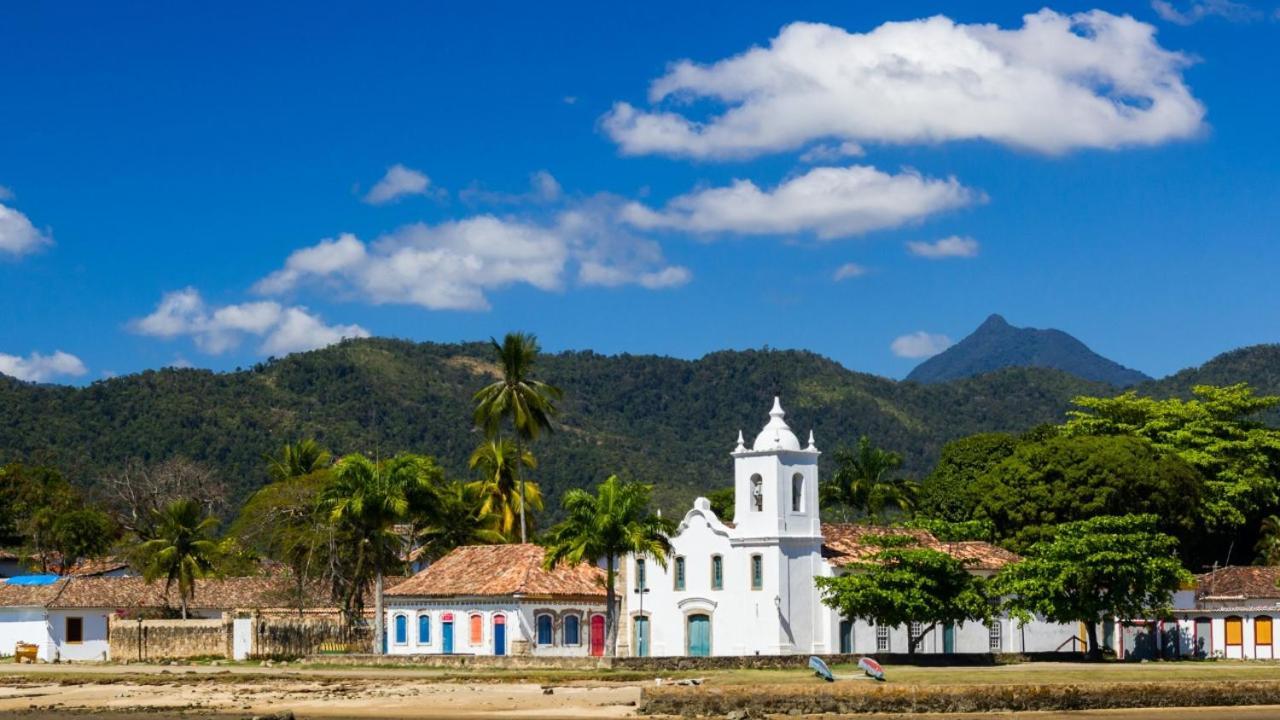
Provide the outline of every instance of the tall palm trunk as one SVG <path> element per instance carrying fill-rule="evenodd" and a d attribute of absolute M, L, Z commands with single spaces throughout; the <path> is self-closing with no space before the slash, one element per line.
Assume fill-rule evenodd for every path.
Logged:
<path fill-rule="evenodd" d="M 517 475 L 517 480 L 519 492 L 520 512 L 520 520 L 521 542 L 523 544 L 527 543 L 526 519 L 525 514 L 525 482 L 522 464 L 523 454 L 523 445 L 518 428 L 516 434 L 516 461 L 514 469 Z"/>
<path fill-rule="evenodd" d="M 618 612 L 615 585 L 616 572 L 615 567 L 615 559 L 614 555 L 608 555 L 606 562 L 606 642 L 606 652 L 608 657 L 616 657 L 616 649 L 618 629 Z"/>
<path fill-rule="evenodd" d="M 378 553 L 376 560 L 375 603 L 375 654 L 382 654 L 384 650 L 384 630 L 383 597 L 383 560 L 382 553 Z"/>

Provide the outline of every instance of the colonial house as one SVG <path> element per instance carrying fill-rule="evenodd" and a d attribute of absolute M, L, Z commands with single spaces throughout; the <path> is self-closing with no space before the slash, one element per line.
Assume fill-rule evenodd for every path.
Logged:
<path fill-rule="evenodd" d="M 862 619 L 843 618 L 823 603 L 814 578 L 840 575 L 850 562 L 869 556 L 877 549 L 865 542 L 867 535 L 887 530 L 848 524 L 828 524 L 820 522 L 818 452 L 812 431 L 804 447 L 788 425 L 779 400 L 775 398 L 768 422 L 748 447 L 740 431 L 734 451 L 734 522 L 724 522 L 712 510 L 707 498 L 697 498 L 671 538 L 672 552 L 665 569 L 646 557 L 629 557 L 624 569 L 623 618 L 619 654 L 642 656 L 756 655 L 907 652 L 909 637 L 922 637 L 920 652 L 1021 652 L 1079 650 L 1079 628 L 1037 620 L 1024 625 L 1003 617 L 987 625 L 971 623 L 943 628 L 874 626 Z M 1018 557 L 985 542 L 942 543 L 926 532 L 914 531 L 921 543 L 971 561 L 971 572 L 989 575 Z"/>
<path fill-rule="evenodd" d="M 1151 647 L 1160 648 L 1165 656 L 1178 655 L 1185 657 L 1221 657 L 1235 659 L 1273 659 L 1280 656 L 1275 649 L 1280 640 L 1276 620 L 1280 613 L 1280 568 L 1267 566 L 1227 566 L 1197 576 L 1194 588 L 1177 593 L 1174 599 L 1174 620 L 1146 622 L 1147 638 L 1131 638 L 1132 632 L 1126 633 L 1124 649 L 1131 655 Z"/>
<path fill-rule="evenodd" d="M 387 650 L 389 654 L 447 654 L 571 656 L 599 656 L 604 654 L 605 610 L 604 570 L 588 564 L 558 566 L 549 570 L 543 568 L 544 548 L 529 544 L 460 547 L 384 593 L 388 633 Z"/>

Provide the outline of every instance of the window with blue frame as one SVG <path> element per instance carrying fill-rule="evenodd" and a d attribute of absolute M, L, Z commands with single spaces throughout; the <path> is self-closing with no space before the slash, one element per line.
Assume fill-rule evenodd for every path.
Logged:
<path fill-rule="evenodd" d="M 711 559 L 711 582 L 712 590 L 723 590 L 723 558 L 719 555 L 714 555 Z"/>
<path fill-rule="evenodd" d="M 646 576 L 646 568 L 644 559 L 640 558 L 635 561 L 636 573 L 636 587 L 642 590 L 647 587 Z"/>
<path fill-rule="evenodd" d="M 685 590 L 685 557 L 676 557 L 674 561 L 674 590 L 679 591 Z"/>
<path fill-rule="evenodd" d="M 430 631 L 431 625 L 430 616 L 425 614 L 418 617 L 418 637 L 417 642 L 420 644 L 430 644 Z"/>
<path fill-rule="evenodd" d="M 407 617 L 404 615 L 396 615 L 394 622 L 394 639 L 397 644 L 403 644 L 407 643 Z"/>
<path fill-rule="evenodd" d="M 542 614 L 537 617 L 536 622 L 536 636 L 538 645 L 551 645 L 553 640 L 553 621 L 551 616 L 547 614 Z"/>
<path fill-rule="evenodd" d="M 580 619 L 574 615 L 567 615 L 564 620 L 564 625 L 563 632 L 565 645 L 576 646 L 580 644 Z"/>
<path fill-rule="evenodd" d="M 751 555 L 751 586 L 752 590 L 761 590 L 763 585 L 763 567 L 761 555 Z"/>

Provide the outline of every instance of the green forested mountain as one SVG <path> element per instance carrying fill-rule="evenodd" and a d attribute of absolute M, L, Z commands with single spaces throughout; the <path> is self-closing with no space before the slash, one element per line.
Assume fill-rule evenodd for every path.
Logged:
<path fill-rule="evenodd" d="M 1041 423 L 1061 421 L 1074 395 L 1113 393 L 1114 388 L 1050 369 L 1010 368 L 976 377 L 925 385 L 853 372 L 826 358 L 805 351 L 722 351 L 691 361 L 663 357 L 572 352 L 543 357 L 540 376 L 566 390 L 556 432 L 535 447 L 541 463 L 536 475 L 554 508 L 565 488 L 586 486 L 618 471 L 656 484 L 659 503 L 674 510 L 695 495 L 730 483 L 730 455 L 739 427 L 750 441 L 766 420 L 772 395 L 781 394 L 790 425 L 803 437 L 812 426 L 821 450 L 852 444 L 861 433 L 904 455 L 908 473 L 925 474 L 945 441 L 982 431 L 1020 431 Z M 266 481 L 260 456 L 289 440 L 313 436 L 337 453 L 414 451 L 436 455 L 452 473 L 463 475 L 467 456 L 481 438 L 470 426 L 471 394 L 493 376 L 487 344 L 442 344 L 372 339 L 352 341 L 230 373 L 172 368 L 102 381 L 83 388 L 28 385 L 0 376 L 0 463 L 16 459 L 51 461 L 91 490 L 97 478 L 133 457 L 154 461 L 179 454 L 207 463 L 222 474 L 236 501 Z M 1202 367 L 1138 389 L 1157 394 L 1180 392 L 1188 383 L 1252 381 L 1266 392 L 1280 391 L 1280 349 L 1268 347 L 1237 351 Z M 1215 364 L 1233 358 L 1220 372 Z"/>
<path fill-rule="evenodd" d="M 970 335 L 941 353 L 924 361 L 908 375 L 907 379 L 926 383 L 939 382 L 974 376 L 1008 367 L 1040 367 L 1061 370 L 1086 379 L 1121 387 L 1128 387 L 1150 379 L 1141 372 L 1127 368 L 1094 352 L 1078 339 L 1060 330 L 1013 327 L 1000 315 L 993 314 Z"/>

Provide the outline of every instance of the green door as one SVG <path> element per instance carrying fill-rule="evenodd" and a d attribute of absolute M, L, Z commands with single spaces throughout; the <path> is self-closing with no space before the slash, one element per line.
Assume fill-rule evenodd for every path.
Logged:
<path fill-rule="evenodd" d="M 636 652 L 636 657 L 648 657 L 650 652 L 649 647 L 650 636 L 648 618 L 643 616 L 639 616 L 635 618 L 635 630 Z"/>
<path fill-rule="evenodd" d="M 710 619 L 708 615 L 702 614 L 689 615 L 687 623 L 688 649 L 688 656 L 695 657 L 702 657 L 711 656 Z"/>
<path fill-rule="evenodd" d="M 955 653 L 955 626 L 949 623 L 943 627 L 943 652 L 948 654 Z"/>

